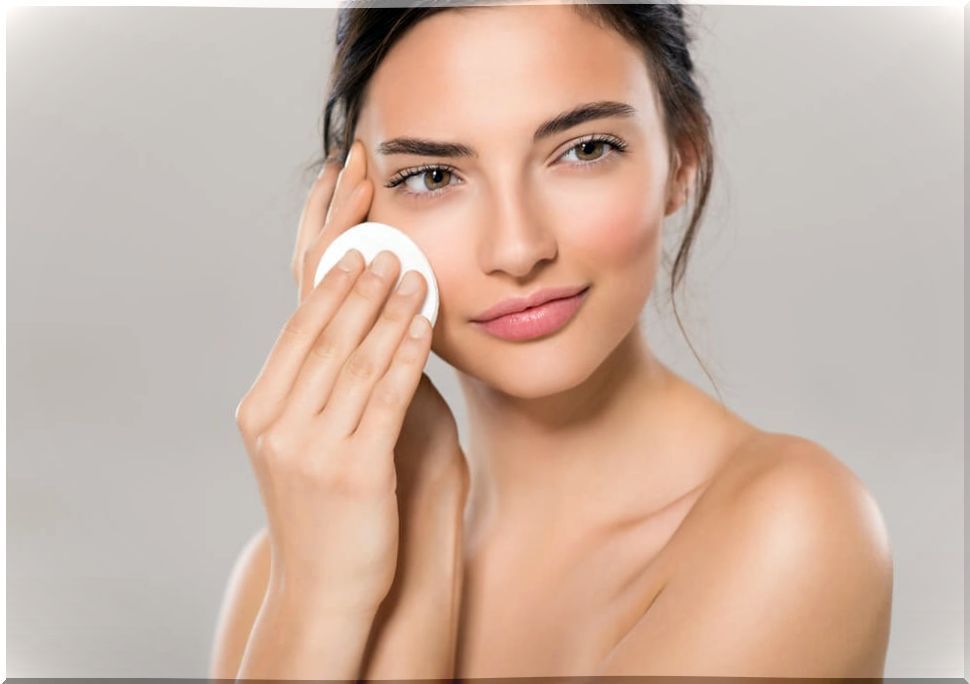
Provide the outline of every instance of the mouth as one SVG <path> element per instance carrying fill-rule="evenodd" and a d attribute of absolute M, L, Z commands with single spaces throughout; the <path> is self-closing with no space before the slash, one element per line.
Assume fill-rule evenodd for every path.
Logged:
<path fill-rule="evenodd" d="M 563 328 L 576 314 L 585 300 L 591 284 L 578 288 L 564 289 L 558 292 L 542 291 L 533 296 L 532 301 L 538 302 L 532 305 L 525 304 L 528 300 L 507 300 L 501 303 L 488 312 L 505 308 L 507 312 L 487 318 L 482 316 L 471 321 L 475 326 L 492 335 L 506 340 L 515 341 L 534 339 L 554 333 Z M 559 296 L 549 297 L 550 293 Z"/>
<path fill-rule="evenodd" d="M 482 312 L 471 321 L 475 322 L 484 323 L 508 314 L 518 313 L 554 300 L 568 298 L 578 294 L 589 287 L 589 284 L 582 286 L 572 286 L 548 288 L 544 288 L 525 297 L 509 298 L 501 301 Z"/>

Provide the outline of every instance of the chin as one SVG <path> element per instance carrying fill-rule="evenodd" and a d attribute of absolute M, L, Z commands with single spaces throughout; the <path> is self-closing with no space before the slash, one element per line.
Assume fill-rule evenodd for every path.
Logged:
<path fill-rule="evenodd" d="M 549 359 L 544 363 L 537 363 L 521 369 L 508 366 L 478 373 L 476 377 L 491 388 L 508 396 L 523 399 L 537 399 L 562 393 L 579 385 L 591 374 L 595 367 L 590 364 L 581 364 L 578 359 L 566 360 L 556 363 Z"/>
<path fill-rule="evenodd" d="M 458 371 L 467 375 L 495 390 L 509 396 L 524 399 L 535 399 L 558 394 L 576 387 L 589 378 L 611 351 L 610 341 L 590 334 L 585 326 L 577 324 L 548 337 L 526 342 L 509 342 L 476 334 L 457 342 L 452 349 L 435 350 L 437 355 Z"/>

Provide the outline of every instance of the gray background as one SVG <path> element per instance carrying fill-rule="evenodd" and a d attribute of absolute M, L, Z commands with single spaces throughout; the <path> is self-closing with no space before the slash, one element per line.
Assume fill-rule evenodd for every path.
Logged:
<path fill-rule="evenodd" d="M 8 394 L 7 675 L 205 677 L 221 592 L 241 545 L 264 521 L 258 493 L 232 414 L 297 300 L 288 267 L 308 177 L 301 168 L 315 156 L 335 10 L 180 8 L 32 8 L 7 10 Z M 690 270 L 682 314 L 694 343 L 732 408 L 763 428 L 804 435 L 826 446 L 862 477 L 879 502 L 891 532 L 895 561 L 894 613 L 886 676 L 963 676 L 963 258 L 964 8 L 704 6 L 694 51 L 715 124 L 718 164 L 713 197 Z M 661 357 L 700 386 L 712 390 L 673 323 L 664 289 L 643 315 L 649 336 Z M 450 370 L 434 357 L 430 373 L 463 420 L 463 406 Z"/>

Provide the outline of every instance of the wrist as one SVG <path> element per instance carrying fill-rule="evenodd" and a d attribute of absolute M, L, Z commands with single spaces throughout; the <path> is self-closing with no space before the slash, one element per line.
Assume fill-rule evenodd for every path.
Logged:
<path fill-rule="evenodd" d="M 457 440 L 440 440 L 423 452 L 419 475 L 415 474 L 413 481 L 409 481 L 411 488 L 421 490 L 429 497 L 433 497 L 453 505 L 463 506 L 470 486 L 469 468 L 464 454 Z"/>
<path fill-rule="evenodd" d="M 367 611 L 344 612 L 328 610 L 316 610 L 314 604 L 296 601 L 284 592 L 267 592 L 254 622 L 237 674 L 238 679 L 292 679 L 321 678 L 352 682 L 357 680 L 363 655 L 374 621 Z"/>
<path fill-rule="evenodd" d="M 339 593 L 320 586 L 317 582 L 304 581 L 299 578 L 275 576 L 272 572 L 267 587 L 266 601 L 280 613 L 299 619 L 302 615 L 331 617 L 338 621 L 346 621 L 350 623 L 372 621 L 378 610 L 380 603 L 379 599 L 355 598 L 348 593 Z"/>
<path fill-rule="evenodd" d="M 460 577 L 462 570 L 462 546 L 465 493 L 460 481 L 447 481 L 443 479 L 433 483 L 427 483 L 407 502 L 401 534 L 401 554 L 395 580 L 395 587 L 398 593 L 417 601 L 433 601 L 436 606 L 450 601 L 448 588 Z"/>

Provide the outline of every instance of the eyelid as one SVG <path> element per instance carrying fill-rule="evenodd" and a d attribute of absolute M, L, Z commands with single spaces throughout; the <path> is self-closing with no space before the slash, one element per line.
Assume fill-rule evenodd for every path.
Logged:
<path fill-rule="evenodd" d="M 439 163 L 428 163 L 413 167 L 405 168 L 395 174 L 383 185 L 386 187 L 391 188 L 407 180 L 412 176 L 428 171 L 435 170 L 444 170 L 457 175 L 457 169 L 449 164 Z"/>
<path fill-rule="evenodd" d="M 587 142 L 604 142 L 613 148 L 610 152 L 596 160 L 588 162 L 582 162 L 570 165 L 581 167 L 588 167 L 596 165 L 609 158 L 625 152 L 628 146 L 626 142 L 614 135 L 593 133 L 585 135 L 568 143 L 566 148 L 554 158 L 557 161 L 580 145 Z M 459 179 L 459 184 L 464 183 L 454 166 L 446 163 L 428 163 L 417 166 L 402 169 L 384 183 L 384 187 L 393 189 L 407 182 L 411 177 L 419 175 L 428 171 L 439 170 L 446 171 Z M 417 193 L 405 190 L 400 191 L 404 194 L 420 199 L 437 196 L 445 192 L 448 186 L 436 190 Z"/>
<path fill-rule="evenodd" d="M 580 145 L 587 142 L 604 142 L 613 147 L 615 152 L 623 153 L 629 145 L 626 142 L 616 136 L 609 134 L 595 134 L 588 134 L 569 142 L 563 151 L 554 157 L 557 161 Z M 579 164 L 585 166 L 596 163 L 600 160 Z M 609 155 L 605 155 L 599 159 L 605 159 Z"/>

